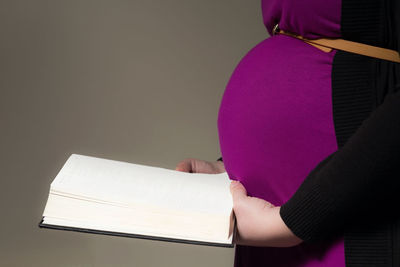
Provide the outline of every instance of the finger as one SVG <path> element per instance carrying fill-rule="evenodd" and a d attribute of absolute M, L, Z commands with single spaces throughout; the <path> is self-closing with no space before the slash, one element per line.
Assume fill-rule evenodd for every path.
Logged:
<path fill-rule="evenodd" d="M 175 170 L 185 172 L 191 172 L 193 171 L 192 166 L 192 160 L 190 159 L 186 159 L 178 163 L 175 169 Z"/>
<path fill-rule="evenodd" d="M 247 197 L 247 192 L 244 186 L 238 181 L 232 181 L 230 185 L 230 189 L 234 203 L 235 202 L 239 200 Z"/>

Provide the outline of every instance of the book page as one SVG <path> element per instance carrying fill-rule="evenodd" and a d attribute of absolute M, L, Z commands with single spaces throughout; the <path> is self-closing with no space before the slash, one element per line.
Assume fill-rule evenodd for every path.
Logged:
<path fill-rule="evenodd" d="M 66 227 L 68 222 L 76 222 L 75 226 L 83 228 L 94 229 L 96 225 L 101 227 L 100 229 L 104 230 L 151 235 L 160 236 L 164 234 L 173 235 L 177 238 L 192 239 L 197 239 L 206 238 L 210 240 L 226 240 L 229 236 L 229 227 L 228 220 L 224 216 L 218 215 L 211 216 L 193 212 L 171 212 L 167 210 L 156 211 L 147 209 L 144 207 L 135 208 L 125 207 L 120 207 L 103 203 L 91 202 L 64 196 L 50 195 L 44 214 L 45 223 L 52 224 L 57 224 L 57 221 L 63 220 L 63 225 Z"/>
<path fill-rule="evenodd" d="M 229 189 L 230 180 L 227 173 L 217 174 L 201 174 L 187 173 L 166 169 L 135 164 L 72 154 L 51 185 L 51 192 L 57 194 L 65 194 L 80 198 L 86 198 L 128 206 L 143 205 L 166 208 L 176 210 L 183 210 L 217 214 L 225 213 L 229 214 L 232 209 L 232 198 Z"/>

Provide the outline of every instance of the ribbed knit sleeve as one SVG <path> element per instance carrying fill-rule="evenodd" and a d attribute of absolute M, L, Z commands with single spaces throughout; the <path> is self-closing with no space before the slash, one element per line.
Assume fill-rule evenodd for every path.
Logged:
<path fill-rule="evenodd" d="M 342 231 L 344 227 L 354 219 L 367 214 L 371 217 L 379 216 L 375 209 L 386 208 L 392 210 L 397 210 L 399 197 L 400 183 L 400 92 L 398 88 L 396 93 L 389 94 L 381 105 L 377 107 L 340 149 L 320 163 L 308 176 L 300 187 L 290 200 L 281 207 L 280 213 L 283 220 L 296 236 L 305 241 L 312 241 L 322 239 Z"/>

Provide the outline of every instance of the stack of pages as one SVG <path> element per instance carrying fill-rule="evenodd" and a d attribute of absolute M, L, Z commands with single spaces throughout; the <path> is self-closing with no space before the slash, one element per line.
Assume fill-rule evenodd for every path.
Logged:
<path fill-rule="evenodd" d="M 50 191 L 40 227 L 65 230 L 152 239 L 188 243 L 232 247 L 233 243 L 234 222 L 232 197 L 229 188 L 230 181 L 227 173 L 217 174 L 205 174 L 185 173 L 167 169 L 72 154 L 51 184 Z"/>

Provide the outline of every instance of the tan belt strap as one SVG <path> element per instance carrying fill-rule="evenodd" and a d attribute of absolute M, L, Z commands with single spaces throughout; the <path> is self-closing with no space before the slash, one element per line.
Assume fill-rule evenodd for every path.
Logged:
<path fill-rule="evenodd" d="M 332 39 L 328 38 L 312 39 L 308 39 L 298 35 L 281 30 L 280 30 L 278 25 L 276 25 L 273 30 L 273 34 L 282 34 L 294 37 L 312 45 L 326 52 L 329 52 L 333 49 L 335 49 L 353 53 L 371 57 L 390 61 L 400 63 L 400 56 L 398 52 L 394 50 L 378 47 L 356 42 L 354 42 L 342 39 Z"/>

